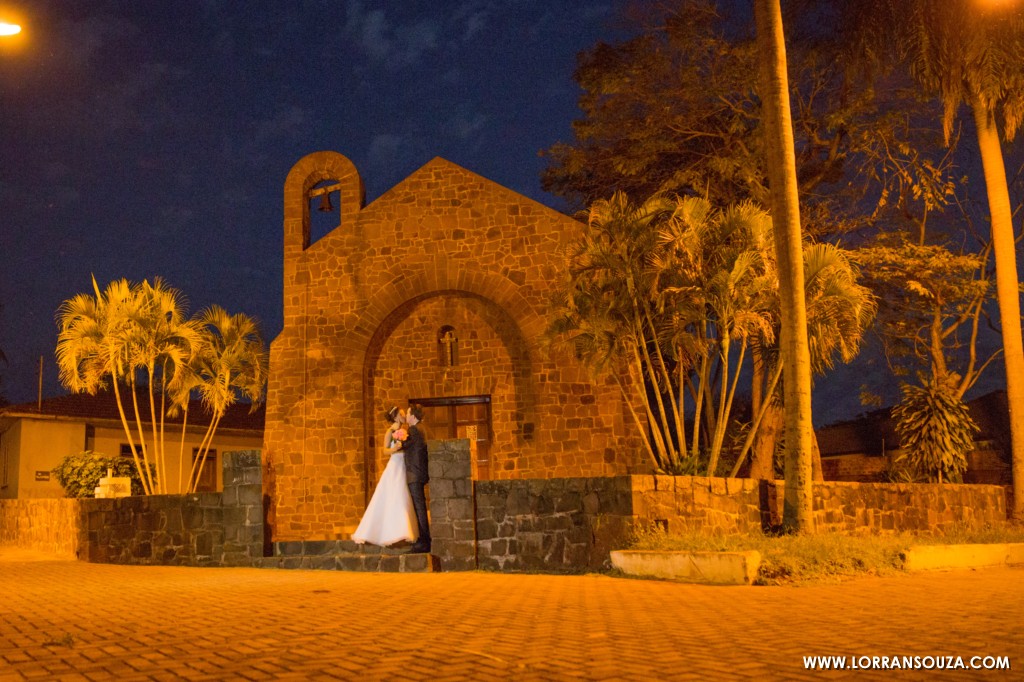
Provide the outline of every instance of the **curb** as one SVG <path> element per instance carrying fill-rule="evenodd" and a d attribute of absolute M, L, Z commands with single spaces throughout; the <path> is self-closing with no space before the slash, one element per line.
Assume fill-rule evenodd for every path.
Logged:
<path fill-rule="evenodd" d="M 716 552 L 618 550 L 610 552 L 611 564 L 626 575 L 679 580 L 694 583 L 721 585 L 751 585 L 757 574 L 761 559 L 760 553 L 756 551 Z"/>
<path fill-rule="evenodd" d="M 1024 543 L 1000 543 L 995 544 L 929 545 L 919 545 L 910 547 L 903 554 L 904 570 L 911 571 L 987 567 L 992 566 L 1024 563 Z"/>

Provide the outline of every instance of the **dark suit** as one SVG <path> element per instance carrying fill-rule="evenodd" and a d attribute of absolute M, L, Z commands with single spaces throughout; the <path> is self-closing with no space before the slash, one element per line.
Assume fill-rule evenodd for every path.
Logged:
<path fill-rule="evenodd" d="M 408 428 L 408 437 L 403 446 L 406 469 L 407 482 L 417 519 L 419 536 L 416 545 L 429 545 L 431 541 L 428 521 L 424 487 L 429 482 L 427 446 L 423 435 L 416 425 Z"/>

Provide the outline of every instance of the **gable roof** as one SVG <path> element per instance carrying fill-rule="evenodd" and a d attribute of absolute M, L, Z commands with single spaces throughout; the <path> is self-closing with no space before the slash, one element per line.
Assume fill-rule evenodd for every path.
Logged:
<path fill-rule="evenodd" d="M 482 186 L 492 193 L 503 195 L 509 203 L 527 204 L 554 219 L 577 222 L 578 220 L 560 211 L 442 157 L 436 156 L 400 181 L 364 207 L 362 211 L 381 208 L 389 204 L 392 199 L 404 192 L 430 193 L 438 189 L 432 181 L 432 175 L 436 169 L 450 172 L 452 178 L 458 178 L 463 183 Z M 426 181 L 431 189 L 426 190 L 420 185 Z"/>
<path fill-rule="evenodd" d="M 41 402 L 21 403 L 0 408 L 0 418 L 52 418 L 77 421 L 114 421 L 121 423 L 116 399 L 112 391 L 104 391 L 96 394 L 76 393 L 45 399 Z M 265 407 L 261 405 L 251 412 L 249 404 L 235 404 L 228 408 L 217 428 L 221 430 L 228 429 L 254 431 L 262 431 L 264 427 Z M 208 426 L 212 416 L 199 400 L 191 400 L 189 406 L 188 425 Z M 133 420 L 134 410 L 130 395 L 122 394 L 122 405 L 129 420 Z M 143 423 L 149 423 L 148 417 L 149 413 L 148 397 L 142 397 L 139 406 L 143 416 Z M 166 417 L 166 424 L 182 424 L 181 414 L 175 417 Z"/>

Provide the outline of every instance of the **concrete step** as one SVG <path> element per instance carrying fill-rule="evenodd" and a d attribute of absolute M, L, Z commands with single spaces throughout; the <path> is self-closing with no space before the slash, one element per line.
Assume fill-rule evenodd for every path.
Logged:
<path fill-rule="evenodd" d="M 312 541 L 274 542 L 274 556 L 263 557 L 261 567 L 266 568 L 379 572 L 424 573 L 439 570 L 438 557 L 423 553 L 410 553 L 411 543 L 402 543 L 389 547 L 383 547 L 367 544 L 361 545 L 349 540 L 320 540 Z"/>

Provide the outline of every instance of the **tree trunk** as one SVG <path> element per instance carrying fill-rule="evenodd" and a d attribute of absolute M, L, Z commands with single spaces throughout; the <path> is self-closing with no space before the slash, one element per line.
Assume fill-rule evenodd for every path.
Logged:
<path fill-rule="evenodd" d="M 780 349 L 784 364 L 783 388 L 786 432 L 785 483 L 783 526 L 789 533 L 813 533 L 812 477 L 811 462 L 812 456 L 811 377 L 803 267 L 803 258 L 792 120 L 790 110 L 786 54 L 780 0 L 754 0 L 760 67 L 762 114 L 765 127 L 765 135 L 781 305 Z"/>
<path fill-rule="evenodd" d="M 750 478 L 754 479 L 775 480 L 774 455 L 785 425 L 785 416 L 781 405 L 773 401 L 768 407 L 759 429 L 755 444 L 752 450 Z"/>
<path fill-rule="evenodd" d="M 978 141 L 984 172 L 991 219 L 991 233 L 995 262 L 996 289 L 1002 334 L 1011 443 L 1011 459 L 1014 503 L 1011 512 L 1014 521 L 1024 524 L 1024 347 L 1021 328 L 1020 297 L 1011 209 L 1002 151 L 993 114 L 981 101 L 972 101 L 972 108 L 976 124 Z"/>
<path fill-rule="evenodd" d="M 812 432 L 812 481 L 817 482 L 822 482 L 824 481 L 820 450 L 816 433 Z"/>

